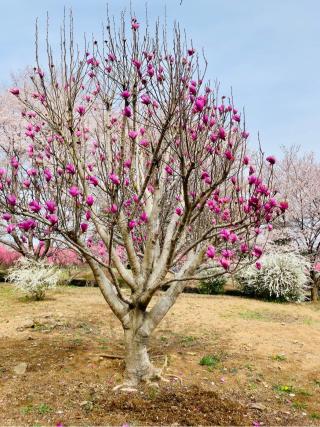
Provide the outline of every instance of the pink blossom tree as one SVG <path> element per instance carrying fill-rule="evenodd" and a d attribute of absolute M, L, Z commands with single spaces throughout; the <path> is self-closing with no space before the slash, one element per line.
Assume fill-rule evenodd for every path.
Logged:
<path fill-rule="evenodd" d="M 148 30 L 142 33 L 137 20 L 132 18 L 129 33 L 123 19 L 117 29 L 108 21 L 103 43 L 94 41 L 82 56 L 74 46 L 71 29 L 71 40 L 62 39 L 62 61 L 57 67 L 48 44 L 48 63 L 42 67 L 37 55 L 32 81 L 32 91 L 14 87 L 11 92 L 31 114 L 24 135 L 30 142 L 28 164 L 14 166 L 9 158 L 1 179 L 0 203 L 17 221 L 26 218 L 53 238 L 69 245 L 85 258 L 106 301 L 123 326 L 125 346 L 125 383 L 130 385 L 159 376 L 159 371 L 151 363 L 147 350 L 150 335 L 174 304 L 188 282 L 200 279 L 215 264 L 232 273 L 246 263 L 257 262 L 263 251 L 256 244 L 256 238 L 272 221 L 286 210 L 287 204 L 275 200 L 272 185 L 272 164 L 265 182 L 261 179 L 262 159 L 254 165 L 246 154 L 248 133 L 241 115 L 226 97 L 219 98 L 218 91 L 204 80 L 205 74 L 194 48 L 185 46 L 177 27 L 169 47 L 165 34 L 158 26 L 152 38 Z M 101 244 L 108 256 L 100 256 L 94 248 Z M 162 294 L 156 293 L 165 284 L 169 288 Z M 120 278 L 129 290 L 120 288 Z M 6 179 L 14 174 L 15 180 Z"/>
<path fill-rule="evenodd" d="M 284 157 L 282 161 L 278 163 L 277 172 L 277 185 L 279 190 L 289 203 L 289 208 L 282 219 L 280 232 L 285 225 L 285 233 L 295 250 L 308 257 L 313 267 L 310 273 L 313 283 L 311 290 L 311 299 L 315 302 L 318 298 L 318 294 L 319 282 L 317 268 L 320 256 L 320 188 L 318 184 L 320 183 L 320 164 L 313 153 L 300 154 L 298 147 L 293 147 L 284 151 Z"/>

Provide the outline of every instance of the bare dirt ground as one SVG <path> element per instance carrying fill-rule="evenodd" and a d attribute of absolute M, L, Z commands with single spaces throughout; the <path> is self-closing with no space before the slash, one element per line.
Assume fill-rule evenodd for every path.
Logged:
<path fill-rule="evenodd" d="M 127 394 L 111 391 L 122 380 L 123 360 L 106 358 L 106 355 L 123 355 L 121 326 L 107 306 L 97 288 L 62 288 L 48 293 L 48 298 L 41 302 L 28 301 L 8 285 L 0 284 L 0 425 L 99 425 L 256 425 L 320 425 L 320 305 L 304 304 L 277 304 L 230 296 L 182 295 L 176 305 L 159 326 L 150 344 L 150 354 L 155 364 L 161 367 L 167 355 L 168 365 L 165 372 L 168 381 L 155 386 L 143 386 L 137 393 Z M 211 366 L 199 365 L 203 356 L 211 356 Z"/>

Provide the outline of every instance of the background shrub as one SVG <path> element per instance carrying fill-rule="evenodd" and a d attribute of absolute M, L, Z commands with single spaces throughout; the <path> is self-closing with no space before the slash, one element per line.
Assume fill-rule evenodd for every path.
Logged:
<path fill-rule="evenodd" d="M 293 254 L 288 254 L 270 253 L 261 259 L 262 266 L 259 271 L 255 266 L 251 266 L 246 269 L 241 271 L 237 276 L 237 280 L 242 291 L 247 294 L 259 297 L 283 301 L 301 301 L 305 300 L 306 292 L 309 286 L 310 280 L 309 272 L 310 268 L 308 261 L 301 257 Z"/>
<path fill-rule="evenodd" d="M 214 267 L 206 271 L 206 276 L 210 276 L 214 274 L 217 276 L 208 278 L 203 278 L 200 283 L 199 289 L 200 293 L 213 295 L 214 294 L 220 294 L 224 292 L 224 287 L 227 281 L 225 274 L 222 274 L 223 270 L 217 267 Z"/>
<path fill-rule="evenodd" d="M 8 270 L 7 280 L 13 283 L 15 287 L 27 293 L 31 297 L 37 300 L 42 300 L 45 296 L 45 292 L 47 289 L 56 287 L 61 280 L 59 268 L 53 265 L 47 263 L 43 260 L 34 260 L 23 257 L 18 260 L 13 267 Z"/>

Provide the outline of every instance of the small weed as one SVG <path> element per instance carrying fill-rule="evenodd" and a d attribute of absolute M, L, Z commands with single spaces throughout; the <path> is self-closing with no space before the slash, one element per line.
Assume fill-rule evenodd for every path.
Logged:
<path fill-rule="evenodd" d="M 257 384 L 253 382 L 249 382 L 248 385 L 249 389 L 252 390 L 256 390 L 257 388 Z"/>
<path fill-rule="evenodd" d="M 314 382 L 316 386 L 320 387 L 320 380 L 316 379 L 315 378 Z"/>
<path fill-rule="evenodd" d="M 32 404 L 30 404 L 21 408 L 21 412 L 23 415 L 27 415 L 31 413 L 32 412 L 34 408 Z"/>
<path fill-rule="evenodd" d="M 310 418 L 313 419 L 318 419 L 316 420 L 320 419 L 320 413 L 314 412 L 310 414 Z"/>
<path fill-rule="evenodd" d="M 154 400 L 157 396 L 159 392 L 159 390 L 154 387 L 152 387 L 149 389 L 148 396 L 151 400 Z"/>
<path fill-rule="evenodd" d="M 79 346 L 82 345 L 83 341 L 81 338 L 75 338 L 72 340 L 72 344 L 75 346 Z"/>
<path fill-rule="evenodd" d="M 94 402 L 92 401 L 85 401 L 83 405 L 81 405 L 83 409 L 87 412 L 88 412 L 92 411 L 94 406 Z"/>
<path fill-rule="evenodd" d="M 168 337 L 164 336 L 161 336 L 160 339 L 160 341 L 164 342 L 168 342 Z"/>
<path fill-rule="evenodd" d="M 289 385 L 278 385 L 273 388 L 276 390 L 276 391 L 284 393 L 294 393 L 298 395 L 307 397 L 312 396 L 312 392 L 311 394 L 309 391 L 302 388 L 294 388 L 293 386 Z"/>
<path fill-rule="evenodd" d="M 251 372 L 254 371 L 255 368 L 254 367 L 252 364 L 245 364 L 244 367 L 245 368 Z"/>
<path fill-rule="evenodd" d="M 197 341 L 196 337 L 190 336 L 184 336 L 186 337 L 182 337 L 181 342 L 182 346 L 185 347 L 192 346 Z"/>
<path fill-rule="evenodd" d="M 277 354 L 273 356 L 272 355 L 272 360 L 277 361 L 286 361 L 287 359 L 285 355 L 281 354 Z"/>
<path fill-rule="evenodd" d="M 295 402 L 292 405 L 293 408 L 300 410 L 304 410 L 308 407 L 307 406 L 305 403 L 301 402 L 297 402 L 299 401 Z"/>
<path fill-rule="evenodd" d="M 294 391 L 297 394 L 303 396 L 308 397 L 312 396 L 312 393 L 307 390 L 306 390 L 302 388 L 295 388 Z"/>
<path fill-rule="evenodd" d="M 37 410 L 40 415 L 44 415 L 53 411 L 53 409 L 49 406 L 47 404 L 43 403 L 44 404 L 39 404 L 37 408 Z"/>
<path fill-rule="evenodd" d="M 274 387 L 275 390 L 279 392 L 286 393 L 293 393 L 294 389 L 293 390 L 293 386 L 285 385 L 278 385 Z"/>
<path fill-rule="evenodd" d="M 199 363 L 200 365 L 205 366 L 211 367 L 215 367 L 220 363 L 220 359 L 218 356 L 214 355 L 207 355 L 203 357 L 202 358 Z"/>

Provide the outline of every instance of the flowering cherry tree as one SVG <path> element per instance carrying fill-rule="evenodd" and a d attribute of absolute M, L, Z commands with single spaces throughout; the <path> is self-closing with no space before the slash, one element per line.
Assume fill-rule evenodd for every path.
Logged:
<path fill-rule="evenodd" d="M 308 257 L 312 267 L 310 273 L 313 283 L 311 291 L 311 297 L 315 302 L 318 298 L 318 294 L 319 282 L 317 269 L 320 256 L 320 189 L 318 184 L 320 181 L 320 164 L 316 159 L 314 153 L 307 153 L 300 156 L 298 147 L 293 147 L 285 151 L 283 160 L 278 164 L 277 173 L 277 184 L 281 192 L 287 199 L 289 203 L 289 208 L 281 223 L 287 228 L 285 228 L 288 239 L 296 250 L 302 254 Z"/>
<path fill-rule="evenodd" d="M 23 105 L 28 118 L 23 139 L 28 147 L 28 163 L 17 164 L 8 158 L 6 169 L 1 176 L 0 204 L 7 211 L 8 227 L 15 228 L 20 221 L 26 221 L 47 235 L 76 249 L 85 258 L 106 301 L 123 326 L 125 344 L 126 384 L 133 384 L 159 376 L 159 371 L 151 363 L 146 349 L 150 335 L 174 304 L 188 282 L 202 277 L 214 265 L 219 265 L 227 272 L 232 273 L 245 263 L 255 262 L 258 268 L 262 250 L 256 243 L 257 235 L 271 227 L 271 222 L 286 210 L 288 204 L 275 200 L 272 185 L 273 157 L 268 157 L 269 173 L 266 181 L 261 179 L 262 159 L 254 164 L 246 154 L 248 133 L 243 120 L 232 101 L 218 95 L 218 91 L 205 81 L 205 73 L 201 69 L 201 61 L 194 48 L 185 45 L 176 27 L 170 49 L 164 32 L 157 28 L 154 36 L 142 31 L 137 20 L 133 17 L 128 31 L 124 18 L 117 29 L 108 21 L 103 43 L 94 41 L 82 56 L 75 48 L 72 38 L 62 40 L 62 61 L 57 67 L 48 44 L 47 64 L 42 66 L 38 58 L 31 78 L 33 90 L 13 86 L 10 91 Z M 104 248 L 105 257 L 95 250 L 97 245 Z M 164 284 L 169 288 L 162 294 L 156 293 Z M 128 290 L 121 289 L 119 281 L 125 284 Z"/>

